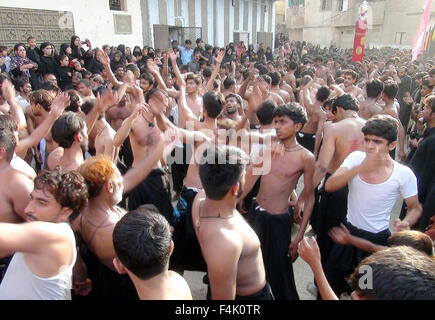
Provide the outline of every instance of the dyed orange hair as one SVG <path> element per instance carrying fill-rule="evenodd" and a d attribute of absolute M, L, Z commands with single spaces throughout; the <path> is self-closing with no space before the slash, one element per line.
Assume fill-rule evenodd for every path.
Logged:
<path fill-rule="evenodd" d="M 88 187 L 89 195 L 89 199 L 94 198 L 99 195 L 104 185 L 108 183 L 113 176 L 115 169 L 113 164 L 111 160 L 105 156 L 99 155 L 88 159 L 80 166 L 79 171 L 82 176 L 83 176 Z"/>

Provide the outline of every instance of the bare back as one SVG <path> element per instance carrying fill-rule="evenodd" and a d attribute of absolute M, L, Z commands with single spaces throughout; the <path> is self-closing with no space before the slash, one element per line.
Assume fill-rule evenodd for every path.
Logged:
<path fill-rule="evenodd" d="M 360 109 L 359 112 L 359 116 L 362 118 L 367 120 L 376 115 L 381 113 L 382 109 L 375 101 L 365 100 L 359 104 Z"/>
<path fill-rule="evenodd" d="M 361 130 L 365 123 L 365 120 L 358 118 L 348 118 L 340 121 L 336 123 L 330 125 L 327 132 L 332 135 L 335 139 L 335 152 L 328 168 L 328 172 L 332 174 L 339 168 L 344 160 L 351 152 L 358 151 L 364 151 L 364 136 Z"/>
<path fill-rule="evenodd" d="M 233 259 L 237 265 L 236 286 L 236 295 L 247 296 L 254 294 L 264 288 L 266 281 L 260 242 L 257 235 L 240 214 L 235 209 L 233 217 L 229 219 L 210 218 L 201 218 L 207 209 L 204 205 L 204 194 L 202 191 L 195 199 L 192 210 L 192 217 L 197 237 L 205 260 L 208 265 L 218 257 L 221 259 Z M 228 257 L 224 251 L 220 252 L 220 248 L 233 246 L 239 247 L 238 256 L 234 257 Z M 214 244 L 221 243 L 218 247 Z M 216 270 L 213 267 L 208 270 Z M 235 252 L 230 249 L 229 252 Z"/>

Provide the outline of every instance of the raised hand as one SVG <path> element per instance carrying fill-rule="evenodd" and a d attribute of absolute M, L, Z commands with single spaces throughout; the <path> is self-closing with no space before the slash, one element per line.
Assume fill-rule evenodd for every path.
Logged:
<path fill-rule="evenodd" d="M 158 73 L 160 72 L 159 68 L 154 60 L 153 62 L 152 59 L 148 59 L 147 62 L 147 67 L 150 72 L 156 74 L 154 73 Z"/>
<path fill-rule="evenodd" d="M 111 65 L 110 64 L 110 59 L 106 52 L 102 50 L 97 50 L 96 55 L 97 60 L 102 64 L 105 66 Z"/>
<path fill-rule="evenodd" d="M 216 60 L 218 64 L 221 64 L 223 60 L 225 53 L 225 51 L 223 50 L 219 50 Z"/>
<path fill-rule="evenodd" d="M 116 91 L 111 91 L 113 90 L 107 89 L 101 96 L 98 92 L 97 97 L 96 107 L 100 110 L 98 111 L 101 113 L 107 111 L 109 108 L 117 104 L 119 99 L 118 94 Z"/>
<path fill-rule="evenodd" d="M 171 47 L 168 51 L 168 55 L 171 61 L 175 61 L 177 60 L 177 56 L 174 52 L 172 48 Z"/>
<path fill-rule="evenodd" d="M 2 84 L 2 89 L 1 87 L 2 95 L 7 102 L 11 101 L 14 99 L 15 99 L 16 94 L 15 89 L 11 82 L 9 80 L 5 79 Z"/>
<path fill-rule="evenodd" d="M 66 93 L 60 93 L 62 94 L 58 94 L 56 98 L 54 100 L 51 106 L 51 112 L 54 114 L 56 118 L 60 117 L 63 113 L 65 109 L 70 103 L 70 98 L 68 94 Z"/>

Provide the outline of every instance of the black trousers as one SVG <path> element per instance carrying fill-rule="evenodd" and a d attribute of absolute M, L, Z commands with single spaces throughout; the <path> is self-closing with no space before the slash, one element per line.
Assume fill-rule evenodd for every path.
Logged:
<path fill-rule="evenodd" d="M 370 253 L 350 245 L 344 245 L 334 244 L 332 248 L 324 269 L 325 275 L 331 287 L 338 297 L 344 292 L 349 292 L 348 285 L 345 278 L 349 277 L 355 270 L 355 269 L 363 259 L 370 255 Z M 344 223 L 352 235 L 368 240 L 378 245 L 387 246 L 387 240 L 391 234 L 388 228 L 378 233 L 372 233 L 358 228 L 354 226 L 347 221 L 344 221 Z"/>
<path fill-rule="evenodd" d="M 288 256 L 288 252 L 291 240 L 291 231 L 293 220 L 293 214 L 291 208 L 286 212 L 282 214 L 270 214 L 259 206 L 254 198 L 248 215 L 247 220 L 256 233 L 260 240 L 266 275 L 266 279 L 270 284 L 274 298 L 277 300 L 300 300 L 296 288 L 292 264 Z"/>
<path fill-rule="evenodd" d="M 319 196 L 317 224 L 317 238 L 322 260 L 322 266 L 324 266 L 329 255 L 331 249 L 334 244 L 333 240 L 329 237 L 328 233 L 330 229 L 341 224 L 342 221 L 346 218 L 347 212 L 347 204 L 348 188 L 347 185 L 340 190 L 331 193 L 327 192 L 322 188 L 319 192 Z M 325 182 L 332 175 L 328 173 L 325 178 Z"/>

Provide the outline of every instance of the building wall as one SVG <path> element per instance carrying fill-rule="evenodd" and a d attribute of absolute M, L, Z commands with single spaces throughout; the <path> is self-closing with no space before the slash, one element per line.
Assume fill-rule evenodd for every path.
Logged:
<path fill-rule="evenodd" d="M 305 1 L 305 8 L 287 8 L 286 15 L 287 28 L 290 39 L 307 41 L 326 46 L 333 44 L 345 48 L 349 48 L 353 47 L 354 28 L 359 12 L 359 5 L 363 2 L 358 0 L 349 0 L 349 10 L 345 12 L 337 12 L 337 0 L 331 0 L 331 9 L 324 11 L 320 10 L 321 4 L 321 0 Z M 422 8 L 423 4 L 423 0 L 386 0 L 384 1 L 377 1 L 369 3 L 368 20 L 369 28 L 367 34 L 367 46 L 395 46 L 410 47 L 416 30 L 423 12 Z M 435 25 L 435 3 L 432 3 L 430 25 Z M 397 43 L 396 38 L 396 33 L 403 33 L 402 43 Z M 302 39 L 299 39 L 301 27 L 303 30 Z"/>
<path fill-rule="evenodd" d="M 95 1 L 81 0 L 69 1 L 71 0 L 40 0 L 36 1 L 26 0 L 0 0 L 0 6 L 6 7 L 47 10 L 53 10 L 63 12 L 72 12 L 73 16 L 75 32 L 82 40 L 88 37 L 94 47 L 98 46 L 100 47 L 106 43 L 115 45 L 124 44 L 127 46 L 142 45 L 143 41 L 142 26 L 142 20 L 140 2 L 142 0 L 126 0 L 127 4 L 127 11 L 110 11 L 109 5 L 109 1 L 99 0 Z M 114 19 L 114 14 L 131 16 L 132 26 L 132 34 L 115 34 Z M 49 41 L 51 39 L 37 39 L 37 44 L 45 40 Z"/>
<path fill-rule="evenodd" d="M 249 33 L 250 43 L 257 44 L 257 32 L 274 32 L 275 24 L 276 1 L 270 0 L 255 0 L 253 1 L 239 0 L 142 0 L 142 2 L 146 2 L 146 6 L 142 5 L 144 43 L 153 47 L 155 42 L 154 35 L 151 38 L 149 30 L 153 30 L 155 25 L 162 25 L 184 27 L 201 28 L 203 41 L 212 45 L 222 47 L 229 43 L 234 41 L 234 32 L 245 32 Z M 191 38 L 193 45 L 196 39 Z M 166 16 L 166 20 L 161 18 Z"/>

